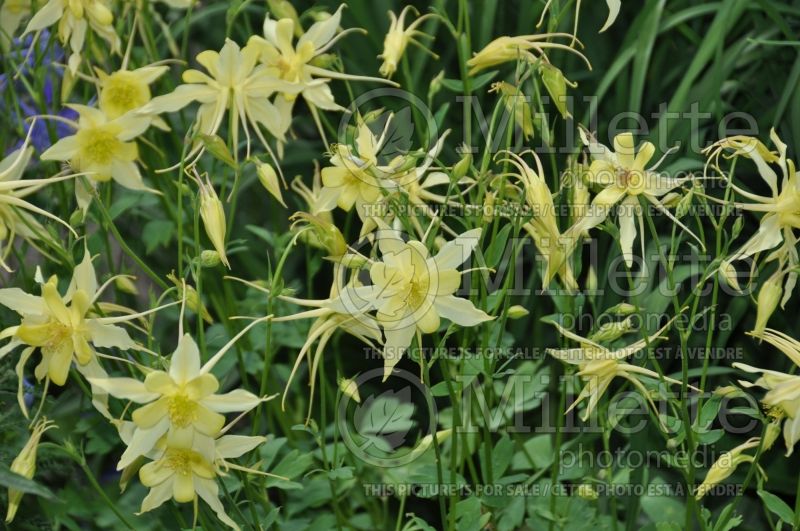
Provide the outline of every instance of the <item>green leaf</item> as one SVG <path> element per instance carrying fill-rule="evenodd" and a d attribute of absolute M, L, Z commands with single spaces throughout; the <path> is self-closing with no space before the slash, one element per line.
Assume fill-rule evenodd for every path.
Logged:
<path fill-rule="evenodd" d="M 507 243 L 512 226 L 511 224 L 508 224 L 498 231 L 496 235 L 492 240 L 488 248 L 485 253 L 486 265 L 491 268 L 496 268 L 499 264 L 507 247 Z"/>
<path fill-rule="evenodd" d="M 790 507 L 782 500 L 778 497 L 766 491 L 758 490 L 757 493 L 768 509 L 786 523 L 792 525 L 795 517 L 794 513 Z"/>
<path fill-rule="evenodd" d="M 57 499 L 54 493 L 46 487 L 32 480 L 11 471 L 6 464 L 0 464 L 0 486 L 28 494 L 32 494 L 43 498 L 52 501 Z"/>
<path fill-rule="evenodd" d="M 354 416 L 354 422 L 358 434 L 368 440 L 367 445 L 373 445 L 385 451 L 390 451 L 399 447 L 405 442 L 406 436 L 415 423 L 412 417 L 415 407 L 411 400 L 411 390 L 408 386 L 398 391 L 388 390 L 377 396 L 371 396 L 355 409 Z"/>
<path fill-rule="evenodd" d="M 174 233 L 174 226 L 172 221 L 168 220 L 151 220 L 145 224 L 142 233 L 142 240 L 145 244 L 145 250 L 146 254 L 150 254 L 161 246 L 166 246 L 171 240 Z"/>
<path fill-rule="evenodd" d="M 290 480 L 297 477 L 305 472 L 313 464 L 313 456 L 309 453 L 301 453 L 295 449 L 286 455 L 269 473 L 285 477 Z M 268 477 L 266 483 L 267 487 L 275 487 L 287 490 L 304 488 L 301 484 L 293 481 L 289 481 L 278 478 Z"/>

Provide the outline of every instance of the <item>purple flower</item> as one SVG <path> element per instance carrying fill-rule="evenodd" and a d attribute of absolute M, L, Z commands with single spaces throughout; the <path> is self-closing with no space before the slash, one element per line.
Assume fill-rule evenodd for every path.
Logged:
<path fill-rule="evenodd" d="M 12 64 L 19 65 L 19 77 L 39 76 L 43 81 L 41 97 L 38 101 L 31 96 L 26 85 L 19 80 L 13 79 L 18 73 L 0 74 L 0 93 L 9 88 L 16 94 L 20 114 L 13 109 L 6 108 L 6 102 L 0 99 L 0 110 L 10 116 L 10 121 L 14 126 L 22 128 L 23 134 L 17 143 L 8 149 L 6 153 L 19 149 L 33 124 L 30 118 L 44 114 L 56 115 L 71 120 L 77 119 L 77 113 L 70 108 L 62 108 L 59 100 L 60 82 L 64 74 L 64 69 L 57 64 L 64 58 L 64 50 L 55 42 L 50 42 L 50 33 L 44 29 L 35 45 L 31 35 L 13 40 L 8 56 Z M 33 126 L 31 145 L 41 152 L 51 145 L 51 131 L 57 139 L 72 134 L 72 129 L 62 121 L 37 120 Z M 35 71 L 38 66 L 41 70 Z"/>

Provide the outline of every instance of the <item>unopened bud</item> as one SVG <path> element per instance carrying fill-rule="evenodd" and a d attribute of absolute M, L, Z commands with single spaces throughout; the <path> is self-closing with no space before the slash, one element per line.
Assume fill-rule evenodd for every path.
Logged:
<path fill-rule="evenodd" d="M 119 291 L 133 295 L 138 295 L 139 291 L 135 284 L 129 276 L 118 276 L 115 280 L 115 286 Z"/>
<path fill-rule="evenodd" d="M 589 337 L 592 341 L 601 343 L 614 341 L 633 329 L 633 324 L 632 319 L 629 317 L 621 321 L 605 323 L 594 333 Z"/>
<path fill-rule="evenodd" d="M 274 168 L 269 163 L 257 163 L 256 169 L 258 178 L 264 188 L 282 205 L 286 207 L 282 194 L 280 186 L 279 178 Z"/>
<path fill-rule="evenodd" d="M 620 316 L 625 316 L 630 315 L 639 311 L 639 309 L 637 306 L 627 303 L 618 303 L 618 304 L 608 309 L 607 312 L 608 313 Z"/>
<path fill-rule="evenodd" d="M 726 261 L 722 262 L 719 268 L 719 273 L 720 279 L 724 281 L 727 285 L 737 291 L 742 291 L 738 282 L 738 274 L 735 268 L 731 262 Z"/>
<path fill-rule="evenodd" d="M 206 268 L 211 268 L 215 267 L 221 263 L 221 259 L 219 253 L 214 250 L 203 250 L 200 255 L 199 260 L 201 267 Z"/>
<path fill-rule="evenodd" d="M 42 436 L 47 430 L 56 427 L 52 421 L 43 418 L 36 423 L 28 440 L 18 455 L 13 460 L 10 467 L 11 472 L 29 479 L 33 479 L 36 469 L 36 461 L 38 446 Z M 13 488 L 9 487 L 8 492 L 8 507 L 5 522 L 8 523 L 12 522 L 15 516 L 22 498 L 23 492 Z"/>
<path fill-rule="evenodd" d="M 578 486 L 577 492 L 578 496 L 584 499 L 589 500 L 597 500 L 599 496 L 597 491 L 592 484 L 584 483 Z"/>
<path fill-rule="evenodd" d="M 678 202 L 675 213 L 676 218 L 680 219 L 686 216 L 690 210 L 692 202 L 694 195 L 693 189 L 690 189 Z"/>
<path fill-rule="evenodd" d="M 781 276 L 777 274 L 773 274 L 762 286 L 757 297 L 757 308 L 756 323 L 753 332 L 756 336 L 761 335 L 764 331 L 769 319 L 776 309 L 781 298 L 782 293 Z"/>
<path fill-rule="evenodd" d="M 201 316 L 202 319 L 208 323 L 213 323 L 213 320 L 210 314 L 200 299 L 199 295 L 193 286 L 186 284 L 176 277 L 173 272 L 166 276 L 167 278 L 174 283 L 177 288 L 179 299 L 185 299 L 186 307 L 197 314 Z"/>
<path fill-rule="evenodd" d="M 230 269 L 230 265 L 225 252 L 226 220 L 223 205 L 209 181 L 205 184 L 201 183 L 200 194 L 200 213 L 206 233 L 219 255 L 222 262 Z"/>
<path fill-rule="evenodd" d="M 349 250 L 342 234 L 339 230 L 333 223 L 322 218 L 305 212 L 297 212 L 291 218 L 296 221 L 293 226 L 303 225 L 310 227 L 310 231 L 306 233 L 312 236 L 309 240 L 310 244 L 324 249 L 329 253 L 329 257 L 337 259 L 343 257 Z"/>
<path fill-rule="evenodd" d="M 470 152 L 466 152 L 457 163 L 453 166 L 452 171 L 452 177 L 455 182 L 466 176 L 470 169 L 472 161 L 472 155 Z"/>
<path fill-rule="evenodd" d="M 487 224 L 491 223 L 494 218 L 494 211 L 495 207 L 496 193 L 491 191 L 486 191 L 484 199 L 482 220 L 483 224 Z"/>
<path fill-rule="evenodd" d="M 303 29 L 296 10 L 288 0 L 267 0 L 268 8 L 276 20 L 289 18 L 294 22 L 294 31 L 296 37 L 300 37 L 303 33 Z"/>
<path fill-rule="evenodd" d="M 509 307 L 507 311 L 507 315 L 509 319 L 518 319 L 529 315 L 529 311 L 521 305 L 514 305 Z"/>
<path fill-rule="evenodd" d="M 567 86 L 575 87 L 577 85 L 568 81 L 563 74 L 561 70 L 548 63 L 543 63 L 540 65 L 541 71 L 541 78 L 553 102 L 556 106 L 563 118 L 569 117 L 570 113 L 567 107 Z"/>
<path fill-rule="evenodd" d="M 339 388 L 342 393 L 346 396 L 353 400 L 357 403 L 361 403 L 361 400 L 357 384 L 353 379 L 340 378 L 338 382 Z"/>
<path fill-rule="evenodd" d="M 774 420 L 768 424 L 765 430 L 764 438 L 763 440 L 762 451 L 765 451 L 771 448 L 771 447 L 782 432 L 781 427 L 781 420 L 779 419 L 776 421 Z"/>

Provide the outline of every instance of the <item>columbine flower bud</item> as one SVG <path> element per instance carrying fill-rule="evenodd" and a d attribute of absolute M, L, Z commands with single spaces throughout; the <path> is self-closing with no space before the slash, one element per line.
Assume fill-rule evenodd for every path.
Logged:
<path fill-rule="evenodd" d="M 764 441 L 762 447 L 762 451 L 765 451 L 771 448 L 774 443 L 782 432 L 781 427 L 781 419 L 777 419 L 779 420 L 774 420 L 767 425 L 764 436 Z"/>
<path fill-rule="evenodd" d="M 472 155 L 470 152 L 466 152 L 457 163 L 453 166 L 452 171 L 452 177 L 454 181 L 457 181 L 464 177 L 468 172 L 470 168 L 472 161 Z"/>
<path fill-rule="evenodd" d="M 431 80 L 428 91 L 428 100 L 431 101 L 437 93 L 441 90 L 442 86 L 442 81 L 444 78 L 444 71 L 440 71 L 440 73 L 438 74 Z"/>
<path fill-rule="evenodd" d="M 738 216 L 734 222 L 731 233 L 731 238 L 732 240 L 738 237 L 743 227 L 744 220 L 744 216 Z"/>
<path fill-rule="evenodd" d="M 508 308 L 507 315 L 509 319 L 518 319 L 529 315 L 529 311 L 521 305 L 514 305 Z"/>
<path fill-rule="evenodd" d="M 640 309 L 636 306 L 628 303 L 620 303 L 607 310 L 607 313 L 622 316 L 630 315 L 637 312 Z"/>
<path fill-rule="evenodd" d="M 571 201 L 570 208 L 570 216 L 573 222 L 577 221 L 585 215 L 591 201 L 589 189 L 583 178 L 583 175 L 587 168 L 584 164 L 575 164 L 570 171 L 570 197 Z"/>
<path fill-rule="evenodd" d="M 731 385 L 729 386 L 722 386 L 715 388 L 712 392 L 713 395 L 724 397 L 733 397 L 740 396 L 743 394 L 742 390 L 735 386 Z"/>
<path fill-rule="evenodd" d="M 79 208 L 73 212 L 70 216 L 69 221 L 69 225 L 75 228 L 79 228 L 83 225 L 85 218 L 85 212 Z"/>
<path fill-rule="evenodd" d="M 769 319 L 777 307 L 782 295 L 781 276 L 776 273 L 771 276 L 762 286 L 757 297 L 757 314 L 755 327 L 753 331 L 754 335 L 759 335 L 763 333 Z"/>
<path fill-rule="evenodd" d="M 52 421 L 42 418 L 34 427 L 28 440 L 18 455 L 12 462 L 9 470 L 28 479 L 32 479 L 35 473 L 37 452 L 41 437 L 48 429 L 56 427 Z M 8 494 L 8 507 L 5 522 L 12 523 L 24 493 L 9 487 Z"/>
<path fill-rule="evenodd" d="M 597 500 L 599 496 L 597 491 L 592 484 L 584 483 L 578 486 L 577 492 L 578 496 L 584 499 L 589 500 Z"/>
<path fill-rule="evenodd" d="M 569 117 L 570 113 L 567 107 L 567 86 L 573 88 L 577 87 L 577 83 L 572 83 L 568 81 L 560 70 L 551 64 L 547 63 L 542 63 L 540 68 L 541 78 L 553 102 L 556 106 L 563 118 Z"/>
<path fill-rule="evenodd" d="M 720 279 L 724 281 L 727 285 L 737 291 L 742 291 L 738 282 L 738 274 L 735 268 L 731 262 L 726 261 L 721 263 L 718 271 L 719 273 Z"/>
<path fill-rule="evenodd" d="M 608 342 L 612 342 L 629 332 L 633 329 L 633 324 L 632 319 L 629 317 L 621 321 L 605 323 L 600 327 L 598 331 L 588 337 L 593 341 L 601 343 Z"/>
<path fill-rule="evenodd" d="M 270 164 L 259 162 L 256 167 L 258 179 L 267 191 L 285 207 L 287 206 L 283 199 L 278 176 L 274 168 Z"/>
<path fill-rule="evenodd" d="M 310 244 L 324 249 L 329 253 L 329 257 L 338 259 L 344 256 L 348 250 L 346 242 L 343 236 L 337 227 L 332 223 L 317 216 L 304 212 L 297 212 L 290 218 L 294 220 L 293 228 L 303 224 L 311 229 L 305 233 L 314 236 L 309 241 Z"/>
<path fill-rule="evenodd" d="M 522 129 L 523 135 L 526 140 L 534 135 L 533 116 L 533 112 L 529 102 L 531 100 L 521 92 L 518 87 L 506 82 L 498 82 L 493 84 L 490 92 L 496 92 L 501 93 L 505 107 L 508 111 L 513 113 L 516 125 Z"/>
<path fill-rule="evenodd" d="M 361 400 L 357 384 L 354 380 L 345 378 L 340 378 L 338 382 L 339 388 L 342 393 L 346 396 L 353 400 L 357 403 L 361 403 Z"/>
<path fill-rule="evenodd" d="M 214 250 L 203 250 L 200 255 L 199 260 L 201 267 L 206 268 L 211 268 L 215 267 L 220 264 L 221 260 L 220 256 L 218 252 Z"/>
<path fill-rule="evenodd" d="M 598 289 L 598 278 L 596 269 L 594 265 L 590 265 L 587 274 L 586 284 L 586 288 L 589 293 L 596 293 Z"/>
<path fill-rule="evenodd" d="M 675 214 L 676 218 L 680 219 L 687 215 L 691 207 L 692 202 L 694 195 L 694 189 L 692 188 L 679 200 L 676 209 Z"/>
<path fill-rule="evenodd" d="M 139 295 L 139 290 L 129 276 L 120 276 L 115 279 L 115 286 L 119 291 L 133 295 Z"/>
<path fill-rule="evenodd" d="M 292 20 L 296 38 L 303 35 L 303 29 L 298 16 L 297 12 L 291 3 L 287 0 L 267 0 L 268 7 L 274 18 L 278 20 L 287 18 Z"/>
<path fill-rule="evenodd" d="M 496 197 L 496 192 L 490 191 L 486 191 L 484 198 L 484 202 L 482 212 L 482 222 L 487 225 L 491 223 L 494 218 L 494 214 Z"/>
<path fill-rule="evenodd" d="M 230 266 L 225 251 L 226 222 L 224 208 L 211 183 L 207 181 L 206 185 L 201 182 L 200 193 L 200 214 L 207 234 L 214 247 L 219 254 L 221 260 L 229 270 Z"/>
<path fill-rule="evenodd" d="M 194 312 L 202 317 L 202 319 L 208 323 L 213 323 L 213 319 L 208 311 L 201 301 L 199 295 L 193 286 L 185 284 L 172 273 L 171 273 L 166 277 L 174 283 L 178 290 L 178 298 L 181 299 L 185 298 L 187 307 Z"/>

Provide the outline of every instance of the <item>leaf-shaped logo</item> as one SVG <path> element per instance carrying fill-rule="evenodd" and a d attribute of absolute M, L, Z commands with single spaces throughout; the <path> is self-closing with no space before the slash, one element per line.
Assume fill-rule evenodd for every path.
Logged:
<path fill-rule="evenodd" d="M 407 386 L 397 391 L 388 390 L 376 396 L 371 396 L 354 410 L 354 422 L 357 433 L 365 439 L 360 449 L 367 452 L 371 447 L 382 452 L 390 452 L 398 448 L 405 442 L 407 434 L 416 423 L 412 417 L 415 407 L 411 400 L 411 388 Z"/>
<path fill-rule="evenodd" d="M 379 127 L 382 132 L 382 141 L 379 147 L 379 155 L 385 162 L 389 162 L 398 157 L 407 155 L 412 149 L 413 140 L 415 127 L 413 121 L 412 111 L 409 106 L 405 106 L 399 111 L 390 115 L 380 117 L 378 121 Z"/>

